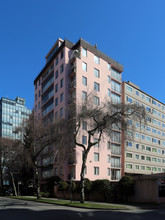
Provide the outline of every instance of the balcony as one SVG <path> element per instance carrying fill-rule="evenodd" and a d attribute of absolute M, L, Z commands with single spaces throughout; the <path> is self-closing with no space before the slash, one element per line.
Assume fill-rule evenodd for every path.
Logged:
<path fill-rule="evenodd" d="M 76 102 L 76 97 L 75 96 L 71 96 L 68 100 L 68 103 L 71 104 L 75 104 Z"/>
<path fill-rule="evenodd" d="M 71 81 L 71 83 L 69 85 L 69 92 L 72 93 L 76 88 L 76 80 L 75 80 Z"/>
<path fill-rule="evenodd" d="M 78 58 L 80 59 L 80 52 L 78 50 L 74 50 L 71 55 L 70 57 L 70 61 L 71 63 L 75 61 L 77 57 Z"/>
<path fill-rule="evenodd" d="M 76 62 L 74 62 L 71 67 L 69 73 L 69 77 L 72 78 L 76 75 L 77 71 L 77 69 Z"/>

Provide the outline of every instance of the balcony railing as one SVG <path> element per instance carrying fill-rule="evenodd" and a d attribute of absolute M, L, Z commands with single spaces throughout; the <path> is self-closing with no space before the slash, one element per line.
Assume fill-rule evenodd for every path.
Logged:
<path fill-rule="evenodd" d="M 71 55 L 70 58 L 70 62 L 74 62 L 76 58 L 79 58 L 80 60 L 80 52 L 78 50 L 74 50 Z"/>

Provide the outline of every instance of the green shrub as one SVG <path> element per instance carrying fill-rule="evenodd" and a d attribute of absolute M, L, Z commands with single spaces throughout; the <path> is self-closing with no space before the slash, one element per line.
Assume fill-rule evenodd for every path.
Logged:
<path fill-rule="evenodd" d="M 69 184 L 64 181 L 60 181 L 58 186 L 58 190 L 61 191 L 63 191 L 67 190 L 68 185 Z"/>
<path fill-rule="evenodd" d="M 73 193 L 76 189 L 76 184 L 73 180 L 72 182 L 71 189 Z"/>
<path fill-rule="evenodd" d="M 40 192 L 41 197 L 45 197 L 48 198 L 50 193 L 48 192 Z"/>
<path fill-rule="evenodd" d="M 134 178 L 131 176 L 123 176 L 120 180 L 118 184 L 118 188 L 119 194 L 127 199 L 127 198 L 129 195 L 133 195 L 134 191 Z"/>
<path fill-rule="evenodd" d="M 93 183 L 92 187 L 92 191 L 105 193 L 111 190 L 111 185 L 109 180 L 105 179 L 101 180 L 95 180 Z"/>
<path fill-rule="evenodd" d="M 84 187 L 85 193 L 89 193 L 91 190 L 92 186 L 92 182 L 87 178 L 85 178 L 84 183 Z M 81 182 L 79 182 L 77 186 L 77 191 L 80 192 L 81 188 Z"/>

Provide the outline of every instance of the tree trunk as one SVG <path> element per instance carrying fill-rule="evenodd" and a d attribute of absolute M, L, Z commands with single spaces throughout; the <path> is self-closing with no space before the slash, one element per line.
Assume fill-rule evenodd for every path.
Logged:
<path fill-rule="evenodd" d="M 35 174 L 36 184 L 37 198 L 37 199 L 41 198 L 40 190 L 40 186 L 39 175 L 38 169 L 39 168 L 35 167 Z"/>
<path fill-rule="evenodd" d="M 84 203 L 85 201 L 85 190 L 84 192 L 85 184 L 84 173 L 86 166 L 86 160 L 87 156 L 86 153 L 83 153 L 83 163 L 82 164 L 80 177 L 81 177 L 80 181 L 81 191 L 80 203 Z"/>
<path fill-rule="evenodd" d="M 3 178 L 2 169 L 0 165 L 0 190 L 1 188 L 3 192 Z"/>
<path fill-rule="evenodd" d="M 11 177 L 14 190 L 15 196 L 18 196 L 15 184 L 13 173 L 10 171 L 10 173 Z"/>

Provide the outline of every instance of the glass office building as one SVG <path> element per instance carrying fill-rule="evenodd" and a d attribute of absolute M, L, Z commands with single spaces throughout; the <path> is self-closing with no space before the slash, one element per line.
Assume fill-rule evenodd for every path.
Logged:
<path fill-rule="evenodd" d="M 29 116 L 31 112 L 31 110 L 26 107 L 25 106 L 25 99 L 18 97 L 14 100 L 2 97 L 0 101 L 0 137 L 10 138 L 15 139 L 21 139 L 21 133 L 16 132 L 16 128 L 24 121 L 22 120 L 28 119 Z"/>

